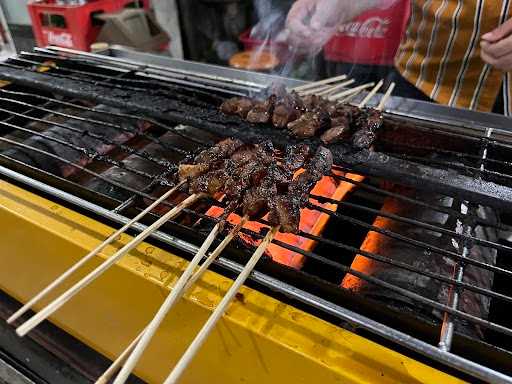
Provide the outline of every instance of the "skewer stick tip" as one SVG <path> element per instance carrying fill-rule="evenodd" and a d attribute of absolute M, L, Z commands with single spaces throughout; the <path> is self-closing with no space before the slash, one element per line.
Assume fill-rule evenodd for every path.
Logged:
<path fill-rule="evenodd" d="M 391 83 L 376 109 L 380 111 L 382 111 L 384 108 L 387 102 L 391 96 L 396 85 L 393 81 L 393 83 Z"/>
<path fill-rule="evenodd" d="M 384 80 L 382 78 L 377 84 L 368 94 L 361 102 L 358 106 L 359 108 L 363 108 L 374 96 L 380 89 L 383 85 L 384 84 Z"/>

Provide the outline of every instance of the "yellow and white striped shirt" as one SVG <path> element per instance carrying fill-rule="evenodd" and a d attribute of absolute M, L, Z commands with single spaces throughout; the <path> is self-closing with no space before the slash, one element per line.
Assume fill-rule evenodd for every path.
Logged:
<path fill-rule="evenodd" d="M 480 36 L 492 30 L 507 20 L 511 15 L 511 0 L 412 0 L 412 9 L 407 32 L 396 56 L 395 65 L 401 74 L 410 82 L 435 101 L 447 105 L 483 111 L 491 111 L 501 89 L 503 89 L 505 115 L 510 115 L 511 109 L 510 75 L 485 64 L 480 57 Z"/>

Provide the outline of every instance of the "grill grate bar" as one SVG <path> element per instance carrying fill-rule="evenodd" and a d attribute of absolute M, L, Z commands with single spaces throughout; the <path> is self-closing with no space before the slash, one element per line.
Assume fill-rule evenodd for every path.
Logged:
<path fill-rule="evenodd" d="M 365 274 L 339 263 L 312 252 L 306 251 L 300 248 L 290 245 L 279 240 L 273 240 L 273 243 L 291 251 L 299 253 L 305 256 L 323 263 L 329 266 L 337 269 L 345 273 L 350 274 L 375 285 L 392 291 L 423 305 L 444 312 L 446 312 L 458 318 L 466 320 L 472 323 L 508 336 L 512 336 L 512 329 L 506 327 L 499 324 L 488 321 L 466 313 L 459 310 L 453 309 L 446 305 L 442 304 L 413 292 L 387 282 L 381 279 Z M 350 251 L 360 253 L 365 256 L 370 257 L 375 256 L 379 257 L 381 256 L 365 252 L 364 254 L 357 248 L 341 244 L 342 247 Z M 257 238 L 262 239 L 262 235 L 243 229 L 241 232 L 245 233 Z M 321 242 L 324 238 L 308 234 L 303 235 L 315 241 Z"/>
<path fill-rule="evenodd" d="M 458 233 L 454 231 L 417 220 L 408 218 L 402 216 L 380 211 L 375 209 L 348 202 L 335 200 L 321 196 L 315 195 L 311 195 L 309 196 L 320 202 L 327 202 L 360 210 L 380 216 L 392 219 L 403 223 L 410 224 L 417 227 L 444 234 L 446 234 L 458 239 L 466 239 L 482 246 L 508 252 L 512 251 L 511 247 L 474 237 L 467 237 L 466 235 Z"/>
<path fill-rule="evenodd" d="M 454 157 L 467 159 L 475 161 L 475 160 L 479 161 L 482 160 L 480 156 L 468 153 L 463 153 L 429 146 L 411 145 L 413 144 L 396 143 L 386 140 L 382 140 L 381 143 L 386 143 L 393 146 L 397 148 L 412 149 L 431 152 L 432 153 L 454 156 Z M 503 160 L 494 159 L 487 157 L 484 159 L 484 163 L 488 164 L 492 164 L 512 168 L 512 162 Z M 510 145 L 506 145 L 492 142 L 489 142 L 489 146 L 506 148 L 510 149 Z M 431 159 L 425 159 L 418 157 L 424 161 L 428 161 Z"/>
<path fill-rule="evenodd" d="M 19 130 L 45 139 L 67 147 L 72 149 L 88 157 L 90 161 L 101 161 L 111 166 L 115 166 L 127 171 L 127 172 L 150 179 L 160 178 L 158 174 L 149 174 L 143 171 L 133 168 L 127 166 L 122 162 L 113 159 L 105 155 L 102 155 L 97 152 L 92 151 L 86 148 L 75 145 L 70 143 L 31 129 L 18 126 L 10 123 L 0 122 L 0 124 L 10 128 Z M 57 159 L 62 162 L 63 158 L 60 157 Z M 169 182 L 165 181 L 166 185 L 171 185 Z"/>
<path fill-rule="evenodd" d="M 422 126 L 420 121 L 419 125 L 415 120 L 414 123 L 414 129 L 418 131 L 422 131 L 427 133 L 431 133 L 433 131 L 440 133 L 443 136 L 449 136 L 455 139 L 459 138 L 463 138 L 477 144 L 483 140 L 486 140 L 494 142 L 505 145 L 510 145 L 512 141 L 511 131 L 501 131 L 497 129 L 493 129 L 493 134 L 497 132 L 510 136 L 510 140 L 505 140 L 495 136 L 491 137 L 492 135 L 487 138 L 487 129 L 479 129 L 480 134 L 473 133 L 466 129 L 462 131 L 459 127 L 454 129 L 453 127 L 439 126 L 430 124 L 427 126 Z"/>
<path fill-rule="evenodd" d="M 479 174 L 490 176 L 496 179 L 500 178 L 512 182 L 512 175 L 509 175 L 498 172 L 485 169 L 481 169 L 478 167 L 474 167 L 460 163 L 450 161 L 446 161 L 415 156 L 402 154 L 395 154 L 396 157 L 401 159 L 440 165 L 458 169 L 465 171 L 475 176 Z"/>
<path fill-rule="evenodd" d="M 24 118 L 50 126 L 54 126 L 58 127 L 96 139 L 120 149 L 130 155 L 136 155 L 144 159 L 152 162 L 169 170 L 171 169 L 175 169 L 175 165 L 170 161 L 150 155 L 145 151 L 141 151 L 129 146 L 116 142 L 105 137 L 88 131 L 72 127 L 56 122 L 39 118 L 26 116 L 16 112 L 2 108 L 0 108 L 0 111 L 9 113 L 15 116 L 26 117 Z M 153 142 L 160 144 L 164 147 L 164 143 L 153 137 Z M 151 136 L 144 134 L 136 135 L 149 139 Z M 134 131 L 124 128 L 123 131 L 134 133 Z M 180 153 L 187 152 L 180 149 Z M 0 102 L 4 99 L 0 98 Z"/>
<path fill-rule="evenodd" d="M 439 212 L 448 214 L 448 215 L 462 219 L 464 216 L 458 211 L 451 208 L 427 203 L 423 201 L 402 195 L 398 193 L 392 192 L 385 189 L 376 187 L 335 173 L 331 173 L 330 177 L 352 184 L 356 186 L 384 196 L 391 197 L 398 200 L 427 208 Z M 500 223 L 493 222 L 476 217 L 475 218 L 475 223 L 486 226 L 502 230 L 512 230 L 511 228 Z M 342 167 L 336 166 L 336 168 L 350 174 L 352 170 Z M 336 200 L 325 200 L 325 202 L 336 202 Z M 325 199 L 321 196 L 315 196 L 319 199 Z M 365 175 L 364 171 L 357 174 Z"/>
<path fill-rule="evenodd" d="M 0 142 L 5 142 L 15 146 L 29 150 L 52 158 L 60 161 L 111 185 L 124 190 L 140 198 L 148 199 L 150 201 L 156 201 L 157 197 L 152 196 L 146 193 L 139 191 L 128 186 L 114 181 L 103 176 L 85 167 L 67 160 L 61 157 L 43 150 L 12 140 L 0 136 Z M 190 209 L 186 208 L 182 211 L 201 219 L 209 220 L 215 223 L 218 222 L 218 219 L 202 214 Z M 168 180 L 160 178 L 160 176 L 154 180 L 160 185 L 165 186 L 169 186 Z M 171 209 L 177 205 L 164 200 L 161 204 Z M 4 154 L 0 153 L 0 157 L 2 157 L 12 161 L 18 161 Z M 178 223 L 173 221 L 169 221 L 178 226 L 182 226 Z M 167 173 L 162 174 L 166 175 Z"/>
<path fill-rule="evenodd" d="M 371 231 L 380 233 L 388 237 L 396 239 L 406 243 L 411 244 L 432 252 L 432 254 L 439 256 L 446 256 L 454 260 L 463 261 L 461 255 L 432 245 L 424 242 L 419 241 L 389 230 L 372 225 L 354 218 L 331 211 L 312 203 L 308 203 L 307 207 L 329 215 L 335 219 L 353 224 L 369 230 Z M 512 278 L 512 271 L 507 270 L 496 266 L 471 259 L 463 260 L 467 263 L 486 270 L 505 275 Z M 512 298 L 502 295 L 496 294 L 505 301 L 512 301 Z M 470 242 L 466 237 L 463 241 Z M 491 291 L 487 291 L 490 292 L 495 293 Z"/>
<path fill-rule="evenodd" d="M 461 259 L 458 259 L 454 267 L 453 276 L 456 282 L 451 284 L 448 299 L 448 304 L 450 308 L 457 309 L 460 297 L 460 284 L 463 281 L 466 263 L 471 250 L 474 245 L 469 243 L 465 238 L 464 240 L 461 255 Z M 440 340 L 437 346 L 444 352 L 450 352 L 456 325 L 450 313 L 445 312 L 443 318 L 440 334 Z M 464 210 L 466 209 L 474 215 L 476 214 L 474 206 L 466 201 L 461 204 L 461 208 Z M 463 224 L 462 232 L 471 237 L 472 227 L 468 225 L 466 220 Z"/>
<path fill-rule="evenodd" d="M 107 111 L 90 107 L 83 106 L 78 104 L 39 95 L 34 95 L 26 92 L 12 91 L 0 88 L 0 93 L 11 95 L 26 96 L 34 97 L 39 99 L 74 108 L 78 110 L 93 112 L 100 115 L 105 115 L 131 119 L 137 121 L 143 121 L 177 135 L 187 140 L 203 146 L 210 146 L 214 144 L 209 141 L 202 141 L 188 135 L 182 133 L 174 127 L 170 127 L 155 120 L 150 118 L 138 116 L 126 113 Z M 98 121 L 98 123 L 116 128 L 117 129 L 123 129 L 123 127 L 105 122 Z M 80 116 L 65 115 L 71 119 L 75 119 L 80 120 Z M 33 106 L 34 108 L 39 107 L 44 107 L 44 104 L 37 106 Z"/>
<path fill-rule="evenodd" d="M 449 313 L 445 312 L 441 329 L 440 340 L 438 346 L 442 351 L 446 352 L 451 350 L 454 332 L 456 325 Z M 462 259 L 457 261 L 455 265 L 453 275 L 457 282 L 462 282 L 464 277 L 466 261 L 475 243 L 470 243 L 466 240 L 463 240 Z M 481 145 L 481 158 L 479 161 L 479 172 L 475 175 L 480 178 L 485 171 L 485 162 L 488 152 L 489 140 L 482 140 Z M 449 306 L 454 309 L 458 308 L 460 296 L 459 287 L 452 283 L 449 293 Z M 477 216 L 476 207 L 465 200 L 461 205 L 461 211 L 472 216 Z M 472 228 L 467 219 L 464 219 L 462 232 L 471 236 Z M 492 128 L 487 129 L 486 137 L 489 138 L 492 134 Z"/>

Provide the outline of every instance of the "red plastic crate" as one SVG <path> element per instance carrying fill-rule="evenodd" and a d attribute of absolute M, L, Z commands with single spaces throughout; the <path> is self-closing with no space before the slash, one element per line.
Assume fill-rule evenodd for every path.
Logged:
<path fill-rule="evenodd" d="M 56 0 L 38 0 L 29 2 L 27 6 L 32 21 L 33 29 L 38 46 L 43 47 L 49 45 L 53 45 L 85 51 L 90 51 L 90 45 L 95 42 L 101 28 L 100 24 L 94 22 L 94 15 L 98 13 L 108 13 L 115 12 L 134 2 L 134 0 L 89 0 L 85 5 L 58 5 Z M 143 0 L 144 8 L 149 8 L 149 0 Z"/>
<path fill-rule="evenodd" d="M 393 6 L 384 10 L 377 9 L 366 12 L 350 22 L 340 26 L 335 36 L 328 42 L 324 48 L 324 54 L 326 59 L 330 61 L 354 63 L 361 64 L 392 65 L 394 61 L 394 57 L 406 28 L 410 13 L 410 0 L 403 0 L 398 2 Z"/>

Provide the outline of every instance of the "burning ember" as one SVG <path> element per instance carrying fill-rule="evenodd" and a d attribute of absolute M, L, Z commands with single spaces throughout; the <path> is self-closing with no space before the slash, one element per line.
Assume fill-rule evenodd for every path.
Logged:
<path fill-rule="evenodd" d="M 311 192 L 312 194 L 340 201 L 344 199 L 346 195 L 353 190 L 354 184 L 346 182 L 339 182 L 325 175 L 315 186 Z M 303 208 L 301 211 L 301 217 L 299 227 L 301 231 L 317 236 L 321 235 L 329 219 L 329 215 L 313 210 Z M 305 256 L 300 253 L 283 248 L 275 244 L 270 244 L 267 248 L 266 253 L 272 260 L 281 264 L 286 265 L 295 269 L 301 269 L 305 260 Z M 278 233 L 275 238 L 278 240 L 306 251 L 312 251 L 316 245 L 316 241 L 289 233 Z M 255 232 L 257 232 L 269 226 L 253 221 L 249 221 L 242 227 Z M 245 234 L 240 233 L 239 236 L 244 242 L 250 245 L 257 246 L 262 241 L 253 238 Z M 223 214 L 224 209 L 214 206 L 207 211 L 207 215 L 214 217 L 219 217 Z M 338 205 L 330 203 L 325 203 L 321 204 L 310 198 L 310 202 L 314 203 L 328 210 L 336 211 Z M 234 225 L 238 224 L 242 218 L 238 215 L 233 213 L 228 216 L 227 220 Z M 355 181 L 362 181 L 364 177 L 353 174 L 345 174 L 346 177 Z M 303 171 L 303 169 L 296 172 L 295 177 Z M 268 220 L 268 213 L 263 219 Z M 338 170 L 333 173 L 342 174 Z"/>

